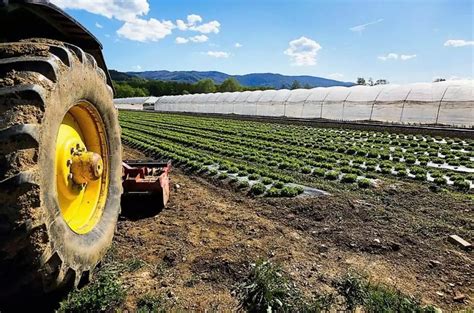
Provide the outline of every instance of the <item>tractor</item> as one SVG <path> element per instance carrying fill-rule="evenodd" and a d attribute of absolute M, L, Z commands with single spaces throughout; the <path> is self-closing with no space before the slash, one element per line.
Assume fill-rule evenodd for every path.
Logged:
<path fill-rule="evenodd" d="M 163 193 L 161 200 L 165 206 L 169 194 L 168 179 L 169 163 L 122 162 L 121 132 L 118 120 L 118 113 L 113 104 L 113 84 L 105 63 L 100 42 L 76 20 L 47 0 L 0 0 L 0 305 L 20 296 L 33 295 L 40 297 L 46 293 L 73 288 L 86 282 L 111 245 L 120 210 L 122 192 L 124 188 L 132 193 Z"/>

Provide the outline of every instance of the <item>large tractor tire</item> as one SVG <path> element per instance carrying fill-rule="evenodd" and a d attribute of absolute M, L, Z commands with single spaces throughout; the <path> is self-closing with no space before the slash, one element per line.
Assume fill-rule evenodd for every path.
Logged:
<path fill-rule="evenodd" d="M 0 44 L 0 304 L 24 299 L 25 295 L 38 295 L 65 287 L 73 287 L 88 279 L 90 274 L 106 252 L 111 243 L 120 209 L 121 181 L 121 144 L 117 113 L 113 105 L 111 88 L 107 85 L 105 73 L 98 67 L 94 58 L 76 46 L 50 40 L 32 39 L 19 42 Z"/>

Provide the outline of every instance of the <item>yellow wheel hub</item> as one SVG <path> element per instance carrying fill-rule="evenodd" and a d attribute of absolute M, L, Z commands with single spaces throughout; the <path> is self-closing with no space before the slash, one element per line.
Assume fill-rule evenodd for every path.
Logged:
<path fill-rule="evenodd" d="M 56 143 L 56 181 L 58 201 L 63 218 L 72 230 L 79 234 L 85 234 L 92 230 L 99 220 L 106 202 L 108 181 L 108 154 L 106 136 L 102 120 L 96 109 L 88 102 L 82 101 L 70 109 L 66 114 L 59 128 Z"/>

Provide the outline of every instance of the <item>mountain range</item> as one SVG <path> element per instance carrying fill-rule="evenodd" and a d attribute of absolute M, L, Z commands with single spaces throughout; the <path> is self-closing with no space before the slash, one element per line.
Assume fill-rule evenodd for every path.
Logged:
<path fill-rule="evenodd" d="M 241 85 L 252 87 L 271 87 L 277 89 L 284 87 L 288 88 L 294 81 L 298 81 L 302 86 L 319 87 L 342 86 L 352 86 L 355 84 L 350 82 L 345 82 L 319 77 L 303 75 L 304 76 L 293 76 L 271 73 L 252 73 L 244 75 L 230 75 L 222 72 L 214 71 L 168 71 L 164 70 L 154 71 L 130 72 L 123 73 L 111 70 L 112 79 L 121 80 L 126 79 L 125 75 L 130 76 L 134 76 L 147 79 L 179 82 L 194 83 L 202 79 L 211 79 L 217 84 L 221 84 L 226 78 L 233 77 L 238 80 Z"/>

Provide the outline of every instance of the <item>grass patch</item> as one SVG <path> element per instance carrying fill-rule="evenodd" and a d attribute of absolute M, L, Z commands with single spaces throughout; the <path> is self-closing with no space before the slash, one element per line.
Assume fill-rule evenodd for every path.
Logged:
<path fill-rule="evenodd" d="M 363 307 L 364 312 L 407 312 L 432 313 L 436 312 L 434 307 L 429 306 L 423 307 L 418 299 L 403 294 L 399 291 L 383 285 L 373 284 L 359 276 L 353 274 L 349 274 L 334 283 L 335 287 L 338 293 L 344 297 L 345 301 L 346 310 L 353 312 L 359 307 Z"/>
<path fill-rule="evenodd" d="M 58 312 L 94 312 L 114 310 L 123 303 L 125 296 L 125 291 L 120 282 L 117 276 L 117 271 L 112 269 L 104 268 L 96 274 L 96 276 L 90 284 L 83 288 L 78 290 L 75 290 L 68 295 L 67 299 L 61 302 Z"/>
<path fill-rule="evenodd" d="M 141 268 L 148 264 L 144 261 L 140 259 L 136 258 L 132 258 L 128 260 L 124 264 L 127 271 L 132 272 L 136 271 Z"/>
<path fill-rule="evenodd" d="M 422 306 L 419 300 L 411 296 L 406 295 L 395 289 L 381 284 L 374 284 L 358 274 L 349 274 L 333 282 L 334 292 L 307 297 L 302 293 L 284 272 L 280 266 L 269 261 L 259 260 L 253 267 L 247 278 L 236 288 L 239 301 L 239 309 L 249 312 L 334 312 L 339 311 L 376 313 L 380 312 L 393 313 L 398 312 L 409 313 L 433 313 L 437 311 L 431 306 Z"/>
<path fill-rule="evenodd" d="M 298 305 L 300 301 L 300 297 L 297 289 L 284 274 L 281 267 L 268 261 L 259 260 L 255 265 L 247 278 L 242 284 L 238 286 L 239 302 L 239 308 L 249 312 L 297 311 Z"/>
<path fill-rule="evenodd" d="M 150 294 L 146 294 L 137 301 L 137 313 L 146 313 L 150 312 L 157 313 L 166 312 L 166 300 L 162 295 L 158 296 Z"/>

